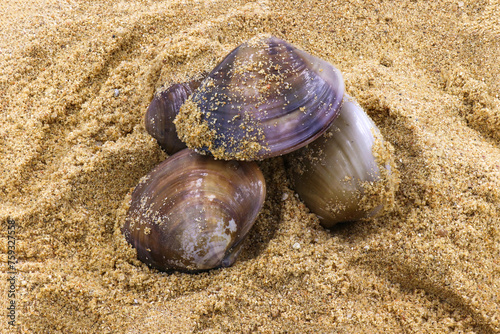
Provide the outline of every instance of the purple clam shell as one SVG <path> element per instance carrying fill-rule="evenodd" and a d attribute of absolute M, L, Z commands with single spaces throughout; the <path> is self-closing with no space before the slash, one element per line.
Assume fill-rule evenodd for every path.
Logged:
<path fill-rule="evenodd" d="M 265 183 L 263 175 L 255 162 L 224 161 L 201 155 L 189 149 L 184 149 L 162 162 L 143 178 L 133 192 L 131 203 L 122 232 L 127 240 L 137 251 L 137 258 L 152 267 L 162 271 L 174 271 L 196 272 L 221 267 L 227 267 L 233 264 L 242 248 L 242 244 L 262 207 L 265 197 Z"/>
<path fill-rule="evenodd" d="M 177 124 L 178 132 L 189 147 L 201 152 L 213 154 L 217 159 L 257 160 L 286 154 L 308 144 L 318 137 L 329 127 L 336 117 L 340 109 L 344 92 L 344 84 L 341 72 L 329 63 L 305 52 L 278 38 L 268 36 L 242 44 L 230 53 L 207 77 L 189 99 L 195 106 L 195 110 L 201 112 L 200 124 L 208 128 L 211 134 L 210 139 L 200 145 L 198 135 L 194 143 L 185 138 L 197 127 L 193 123 L 185 127 L 181 119 Z M 185 113 L 193 112 L 192 108 Z"/>
<path fill-rule="evenodd" d="M 174 84 L 155 95 L 146 112 L 145 119 L 145 126 L 147 131 L 152 137 L 156 139 L 158 143 L 167 154 L 171 155 L 187 147 L 178 137 L 173 121 L 177 115 L 181 106 L 185 101 L 201 83 L 201 79 L 183 83 Z"/>

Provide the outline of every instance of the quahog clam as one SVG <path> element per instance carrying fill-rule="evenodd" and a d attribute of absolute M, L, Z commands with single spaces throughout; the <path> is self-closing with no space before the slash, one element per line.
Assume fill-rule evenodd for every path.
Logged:
<path fill-rule="evenodd" d="M 194 272 L 232 265 L 241 250 L 242 243 L 253 224 L 263 204 L 265 196 L 265 182 L 259 167 L 253 162 L 224 161 L 216 160 L 209 156 L 202 156 L 191 150 L 185 149 L 173 155 L 161 163 L 142 179 L 133 192 L 131 203 L 123 230 L 126 240 L 136 249 L 138 259 L 147 264 L 162 271 L 176 270 Z"/>
<path fill-rule="evenodd" d="M 331 124 L 336 117 L 340 108 L 344 91 L 344 84 L 341 72 L 329 63 L 305 52 L 280 39 L 270 36 L 259 36 L 242 44 L 225 57 L 222 61 L 203 81 L 198 89 L 186 100 L 174 122 L 180 139 L 189 147 L 203 153 L 209 153 L 218 159 L 255 160 L 281 155 L 295 150 L 311 142 L 322 134 Z"/>
<path fill-rule="evenodd" d="M 196 79 L 185 83 L 177 83 L 160 92 L 155 95 L 146 112 L 145 117 L 145 126 L 148 133 L 157 140 L 158 144 L 164 149 L 167 154 L 171 155 L 187 147 L 178 137 L 173 122 L 178 113 L 181 106 L 186 100 L 200 84 L 203 79 Z"/>
<path fill-rule="evenodd" d="M 339 222 L 354 221 L 374 216 L 384 207 L 392 207 L 394 200 L 394 194 L 398 184 L 398 179 L 391 153 L 392 148 L 386 143 L 377 127 L 359 105 L 346 95 L 339 116 L 323 136 L 287 158 L 293 187 L 309 209 L 318 216 L 322 225 L 328 228 Z"/>

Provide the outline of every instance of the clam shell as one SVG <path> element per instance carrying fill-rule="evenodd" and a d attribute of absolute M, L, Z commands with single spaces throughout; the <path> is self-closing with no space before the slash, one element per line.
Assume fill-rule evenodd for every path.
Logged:
<path fill-rule="evenodd" d="M 146 112 L 145 117 L 145 126 L 148 133 L 157 140 L 158 144 L 162 147 L 167 154 L 171 155 L 187 147 L 178 137 L 173 122 L 178 113 L 180 108 L 185 101 L 201 83 L 202 79 L 198 79 L 183 83 L 174 84 L 155 95 Z"/>
<path fill-rule="evenodd" d="M 321 224 L 325 227 L 331 227 L 339 222 L 354 221 L 374 216 L 384 207 L 388 208 L 392 207 L 394 200 L 394 194 L 398 183 L 398 179 L 391 153 L 392 148 L 386 143 L 377 127 L 359 105 L 346 95 L 342 108 L 338 117 L 327 132 L 317 140 L 293 154 L 287 160 L 290 170 L 291 179 L 295 190 L 309 209 L 319 217 Z"/>
<path fill-rule="evenodd" d="M 134 191 L 125 224 L 122 230 L 126 239 L 137 251 L 138 259 L 151 266 L 163 271 L 175 270 L 193 272 L 232 265 L 241 249 L 242 243 L 253 224 L 263 204 L 265 196 L 265 183 L 262 173 L 256 164 L 252 162 L 222 161 L 198 154 L 186 148 L 161 163 L 142 179 Z"/>
<path fill-rule="evenodd" d="M 309 143 L 321 135 L 330 125 L 336 117 L 340 108 L 344 91 L 344 83 L 340 71 L 329 63 L 305 52 L 278 38 L 267 36 L 254 39 L 237 47 L 213 70 L 181 108 L 180 112 L 175 121 L 178 134 L 186 145 L 200 152 L 209 153 L 219 159 L 256 160 L 281 155 L 295 150 Z"/>

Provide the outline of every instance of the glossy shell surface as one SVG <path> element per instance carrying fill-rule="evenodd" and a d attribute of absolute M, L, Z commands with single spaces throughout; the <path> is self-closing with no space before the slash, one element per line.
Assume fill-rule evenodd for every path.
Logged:
<path fill-rule="evenodd" d="M 267 36 L 253 39 L 232 51 L 207 77 L 181 108 L 180 113 L 175 122 L 180 137 L 188 146 L 200 152 L 209 153 L 219 159 L 257 160 L 280 155 L 293 151 L 309 143 L 321 135 L 335 119 L 340 108 L 344 91 L 344 84 L 341 72 L 329 63 L 305 52 L 278 38 Z"/>
<path fill-rule="evenodd" d="M 186 83 L 173 84 L 166 89 L 156 94 L 155 95 L 147 110 L 145 117 L 145 126 L 148 133 L 157 140 L 158 144 L 162 147 L 167 154 L 171 155 L 187 147 L 178 137 L 173 121 L 179 112 L 179 110 L 186 100 L 200 84 L 202 79 L 190 81 Z"/>
<path fill-rule="evenodd" d="M 319 216 L 321 224 L 325 227 L 330 227 L 340 222 L 353 221 L 373 216 L 385 206 L 391 206 L 394 200 L 394 194 L 397 183 L 397 177 L 393 172 L 393 163 L 389 147 L 385 141 L 374 123 L 358 104 L 346 95 L 344 103 L 338 117 L 327 132 L 317 140 L 295 153 L 289 158 L 290 174 L 294 188 L 309 209 Z"/>
<path fill-rule="evenodd" d="M 181 271 L 194 272 L 232 265 L 240 251 L 243 242 L 254 222 L 263 204 L 265 196 L 265 183 L 262 173 L 256 164 L 251 162 L 223 161 L 200 155 L 187 148 L 168 158 L 143 178 L 133 192 L 131 203 L 123 230 L 126 239 L 137 251 L 138 258 L 146 264 L 163 271 L 177 270 Z"/>

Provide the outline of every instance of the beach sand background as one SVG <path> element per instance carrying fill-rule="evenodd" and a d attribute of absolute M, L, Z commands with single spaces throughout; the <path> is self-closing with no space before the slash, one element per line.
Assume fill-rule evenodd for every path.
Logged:
<path fill-rule="evenodd" d="M 223 332 L 300 333 L 500 333 L 500 15 L 499 1 L 183 1 L 29 1 L 1 0 L 0 9 L 0 233 L 1 262 L 0 303 L 2 332 L 39 333 L 219 333 Z M 393 211 L 368 221 L 340 225 L 326 231 L 291 190 L 281 157 L 260 163 L 268 185 L 267 201 L 235 266 L 196 275 L 159 273 L 138 262 L 121 233 L 132 190 L 141 177 L 167 157 L 144 129 L 143 115 L 155 92 L 172 83 L 184 81 L 212 68 L 233 48 L 259 33 L 270 33 L 336 65 L 344 75 L 347 92 L 357 99 L 393 146 L 400 182 Z M 7 322 L 8 289 L 7 240 L 9 222 L 16 227 L 16 325 L 12 328 Z"/>

